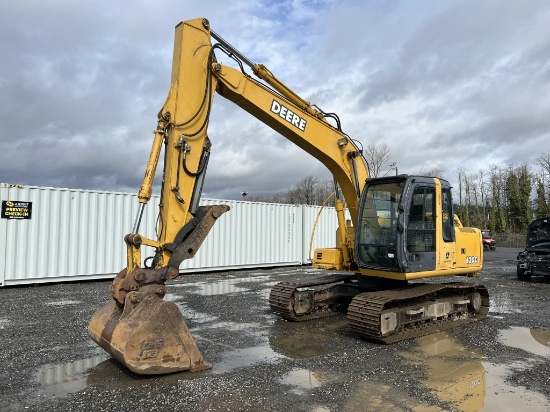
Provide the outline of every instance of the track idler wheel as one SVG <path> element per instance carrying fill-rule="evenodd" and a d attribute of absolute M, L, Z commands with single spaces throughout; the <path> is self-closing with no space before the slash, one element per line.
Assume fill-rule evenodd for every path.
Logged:
<path fill-rule="evenodd" d="M 158 288 L 158 293 L 150 293 L 144 294 L 141 290 L 128 293 L 124 307 L 113 299 L 94 313 L 89 322 L 89 335 L 95 342 L 131 371 L 138 374 L 164 374 L 183 371 L 198 371 L 211 368 L 204 360 L 177 305 L 162 299 L 164 295 L 164 287 L 159 285 L 151 286 Z"/>

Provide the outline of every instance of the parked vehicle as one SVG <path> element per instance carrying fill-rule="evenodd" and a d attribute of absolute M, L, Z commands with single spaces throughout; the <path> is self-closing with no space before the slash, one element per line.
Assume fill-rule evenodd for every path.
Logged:
<path fill-rule="evenodd" d="M 482 235 L 482 241 L 484 250 L 496 250 L 496 242 L 493 238 L 490 230 L 485 229 L 481 231 Z"/>
<path fill-rule="evenodd" d="M 518 262 L 517 267 L 517 275 L 520 280 L 530 280 L 531 276 L 550 276 L 550 217 L 546 217 L 535 220 L 529 224 L 527 233 L 525 250 L 519 253 L 517 257 Z"/>

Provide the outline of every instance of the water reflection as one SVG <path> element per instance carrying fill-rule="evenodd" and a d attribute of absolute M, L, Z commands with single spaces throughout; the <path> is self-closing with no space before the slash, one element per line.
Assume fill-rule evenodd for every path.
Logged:
<path fill-rule="evenodd" d="M 289 372 L 280 378 L 279 382 L 286 385 L 292 386 L 291 392 L 298 394 L 302 394 L 305 390 L 315 388 L 320 386 L 322 382 L 327 379 L 320 373 L 305 369 L 294 369 Z"/>
<path fill-rule="evenodd" d="M 530 331 L 533 338 L 539 343 L 545 346 L 549 346 L 550 348 L 550 330 L 546 330 L 534 328 L 531 328 Z"/>
<path fill-rule="evenodd" d="M 397 387 L 383 384 L 373 381 L 363 381 L 355 384 L 352 388 L 351 395 L 346 401 L 342 408 L 342 412 L 386 411 L 398 412 L 413 411 L 432 412 L 441 411 L 442 409 L 438 407 L 428 405 L 425 401 L 419 400 L 411 396 L 401 389 Z"/>
<path fill-rule="evenodd" d="M 460 410 L 479 410 L 484 406 L 486 385 L 484 368 L 478 355 L 468 350 L 454 340 L 446 333 L 438 333 L 438 334 L 422 337 L 415 340 L 416 347 L 412 351 L 399 353 L 408 364 L 422 364 L 428 377 L 422 383 L 424 387 L 432 391 L 441 401 L 450 402 Z"/>
<path fill-rule="evenodd" d="M 336 317 L 329 319 L 323 319 L 316 321 L 311 321 L 306 323 L 277 320 L 273 325 L 274 331 L 269 334 L 269 344 L 273 350 L 287 357 L 295 359 L 307 358 L 319 356 L 343 350 L 342 344 L 336 338 L 340 332 L 347 329 L 347 320 L 343 317 Z"/>
<path fill-rule="evenodd" d="M 523 362 L 514 362 L 510 364 L 496 364 L 488 362 L 483 362 L 488 378 L 486 406 L 482 411 L 517 411 L 542 412 L 550 410 L 550 404 L 543 394 L 533 391 L 523 386 L 513 386 L 508 382 L 510 376 L 517 372 L 532 369 L 534 365 L 532 361 L 528 360 Z"/>
<path fill-rule="evenodd" d="M 102 362 L 110 358 L 110 354 L 104 353 L 95 356 L 66 363 L 51 365 L 45 365 L 36 372 L 35 378 L 37 382 L 45 386 L 46 394 L 50 396 L 63 396 L 69 393 L 76 392 L 86 387 L 86 380 L 87 376 L 86 372 Z"/>
<path fill-rule="evenodd" d="M 490 411 L 513 410 L 548 411 L 550 406 L 544 395 L 523 386 L 514 386 L 509 383 L 509 378 L 516 373 L 532 369 L 544 359 L 530 358 L 520 362 L 512 362 L 508 364 L 497 364 L 485 361 L 477 354 L 451 338 L 449 334 L 444 332 L 415 339 L 415 347 L 409 352 L 398 353 L 408 364 L 421 365 L 425 374 L 419 376 L 424 387 L 428 389 L 442 401 L 453 403 L 457 410 L 470 411 Z M 506 345 L 522 349 L 536 355 L 550 356 L 550 331 L 546 330 L 514 327 L 499 332 L 499 340 Z"/>
<path fill-rule="evenodd" d="M 251 281 L 247 279 L 237 278 L 230 278 L 211 283 L 205 282 L 183 283 L 171 283 L 169 287 L 174 287 L 178 288 L 183 287 L 188 288 L 187 292 L 205 296 L 224 295 L 232 293 L 236 293 L 249 291 L 251 289 L 236 286 L 236 284 L 246 281 Z"/>
<path fill-rule="evenodd" d="M 533 354 L 543 356 L 550 356 L 550 331 L 539 329 L 532 329 L 524 327 L 509 327 L 511 328 L 499 331 L 499 341 L 504 344 L 511 347 L 518 348 Z"/>
<path fill-rule="evenodd" d="M 283 356 L 273 351 L 267 343 L 259 346 L 240 349 L 236 349 L 225 352 L 221 361 L 216 362 L 213 367 L 212 373 L 216 374 L 220 374 L 232 371 L 236 369 L 259 363 L 273 363 L 283 358 Z"/>
<path fill-rule="evenodd" d="M 209 325 L 207 328 L 210 329 L 215 329 L 219 328 L 228 330 L 233 331 L 243 331 L 251 333 L 263 327 L 263 325 L 259 323 L 250 323 L 228 322 L 220 322 Z"/>
<path fill-rule="evenodd" d="M 61 301 L 57 301 L 47 302 L 46 304 L 54 306 L 55 306 L 76 305 L 81 303 L 80 301 L 72 300 L 59 300 Z"/>
<path fill-rule="evenodd" d="M 218 319 L 218 317 L 211 315 L 207 313 L 201 312 L 196 311 L 185 304 L 175 301 L 176 304 L 180 310 L 186 321 L 192 324 L 197 323 L 201 324 L 214 321 Z M 192 325 L 188 325 L 192 330 Z"/>

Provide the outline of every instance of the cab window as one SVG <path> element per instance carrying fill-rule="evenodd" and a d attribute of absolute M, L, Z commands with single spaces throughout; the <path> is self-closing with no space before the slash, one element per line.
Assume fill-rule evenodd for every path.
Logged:
<path fill-rule="evenodd" d="M 407 236 L 407 248 L 409 252 L 435 252 L 435 188 L 424 186 L 418 186 L 414 189 L 409 210 L 409 214 Z"/>

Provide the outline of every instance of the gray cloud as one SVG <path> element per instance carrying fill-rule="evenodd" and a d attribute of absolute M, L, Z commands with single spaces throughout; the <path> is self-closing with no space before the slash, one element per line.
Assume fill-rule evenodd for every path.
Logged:
<path fill-rule="evenodd" d="M 365 143 L 387 143 L 402 173 L 439 167 L 453 175 L 459 166 L 473 170 L 498 162 L 518 164 L 535 160 L 538 151 L 549 151 L 550 93 L 550 7 L 546 1 L 474 2 L 451 1 L 387 2 L 337 1 L 303 2 L 244 1 L 228 2 L 218 0 L 203 2 L 164 0 L 153 3 L 142 0 L 121 2 L 52 0 L 47 2 L 30 0 L 0 4 L 0 168 L 0 182 L 134 192 L 139 188 L 149 152 L 157 112 L 165 100 L 169 85 L 174 27 L 182 19 L 209 17 L 212 27 L 254 62 L 264 63 L 283 81 L 307 99 L 340 116 L 346 132 Z M 204 193 L 207 197 L 238 198 L 243 189 L 255 195 L 272 194 L 287 190 L 307 175 L 331 178 L 322 165 L 238 108 L 217 97 L 209 130 L 214 146 Z"/>

